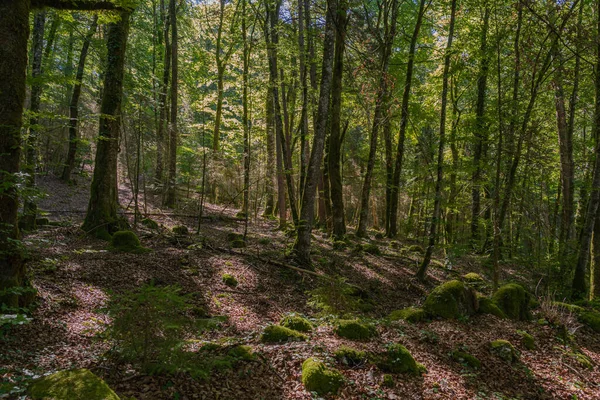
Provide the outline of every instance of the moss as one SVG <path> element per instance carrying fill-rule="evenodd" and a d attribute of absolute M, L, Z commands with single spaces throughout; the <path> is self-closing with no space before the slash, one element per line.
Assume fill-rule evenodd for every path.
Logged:
<path fill-rule="evenodd" d="M 226 273 L 222 275 L 222 280 L 225 285 L 232 287 L 236 287 L 238 284 L 238 282 L 236 278 L 232 275 L 228 273 Z"/>
<path fill-rule="evenodd" d="M 503 311 L 490 299 L 482 295 L 478 295 L 478 303 L 479 305 L 478 312 L 485 314 L 490 314 L 495 316 L 501 319 L 507 318 Z"/>
<path fill-rule="evenodd" d="M 334 250 L 336 250 L 340 251 L 346 249 L 347 245 L 347 244 L 345 241 L 337 240 L 335 241 L 334 241 L 332 246 Z"/>
<path fill-rule="evenodd" d="M 118 231 L 113 234 L 111 241 L 111 246 L 112 250 L 120 252 L 143 253 L 150 250 L 142 247 L 139 240 L 137 236 L 134 232 L 130 231 Z"/>
<path fill-rule="evenodd" d="M 236 213 L 236 218 L 241 219 L 246 219 L 247 215 L 244 211 L 238 211 L 240 212 Z"/>
<path fill-rule="evenodd" d="M 509 341 L 499 339 L 501 340 L 495 340 L 490 342 L 490 346 L 492 353 L 496 355 L 502 359 L 508 362 L 515 362 L 519 360 L 519 353 Z"/>
<path fill-rule="evenodd" d="M 425 319 L 426 315 L 422 308 L 418 308 L 412 307 L 408 307 L 400 310 L 393 311 L 388 317 L 391 321 L 404 320 L 412 323 L 419 322 Z"/>
<path fill-rule="evenodd" d="M 281 319 L 280 324 L 281 326 L 301 332 L 308 332 L 312 331 L 313 327 L 312 323 L 307 319 L 295 314 L 289 314 Z"/>
<path fill-rule="evenodd" d="M 389 388 L 393 388 L 395 385 L 394 379 L 392 375 L 388 374 L 384 374 L 383 379 L 382 386 Z"/>
<path fill-rule="evenodd" d="M 454 350 L 451 354 L 452 359 L 457 362 L 464 364 L 474 369 L 478 369 L 481 367 L 481 363 L 479 359 L 472 355 L 464 351 L 458 350 Z"/>
<path fill-rule="evenodd" d="M 187 226 L 181 225 L 177 225 L 172 228 L 173 233 L 177 235 L 188 235 L 189 233 Z"/>
<path fill-rule="evenodd" d="M 581 312 L 585 311 L 585 310 L 582 306 L 567 303 L 555 301 L 554 302 L 553 300 L 552 305 L 561 309 L 578 314 Z"/>
<path fill-rule="evenodd" d="M 592 370 L 594 369 L 594 366 L 592 360 L 586 355 L 580 352 L 576 351 L 572 352 L 570 352 L 566 354 L 570 357 L 583 367 L 587 369 Z"/>
<path fill-rule="evenodd" d="M 159 228 L 159 224 L 155 221 L 149 218 L 146 218 L 141 221 L 142 225 L 143 225 L 150 229 L 155 230 Z"/>
<path fill-rule="evenodd" d="M 468 273 L 462 276 L 463 281 L 468 282 L 485 282 L 485 279 L 480 275 L 476 273 L 470 272 L 472 273 Z"/>
<path fill-rule="evenodd" d="M 354 367 L 365 363 L 367 359 L 367 355 L 366 352 L 358 350 L 348 346 L 340 346 L 334 353 L 335 358 L 342 363 L 350 367 Z"/>
<path fill-rule="evenodd" d="M 368 244 L 363 247 L 363 251 L 368 254 L 380 256 L 378 255 L 381 255 L 381 251 L 377 245 L 373 244 Z"/>
<path fill-rule="evenodd" d="M 233 232 L 229 232 L 227 235 L 227 241 L 232 242 L 236 240 L 243 240 L 243 234 L 241 234 Z"/>
<path fill-rule="evenodd" d="M 237 239 L 231 242 L 230 243 L 231 247 L 234 248 L 245 248 L 246 246 L 246 242 L 242 239 Z"/>
<path fill-rule="evenodd" d="M 297 331 L 278 325 L 268 325 L 264 330 L 261 336 L 261 341 L 265 343 L 274 343 L 292 341 L 303 341 L 307 339 L 307 336 Z"/>
<path fill-rule="evenodd" d="M 596 332 L 600 332 L 600 312 L 596 311 L 583 311 L 579 316 L 579 320 L 586 325 Z"/>
<path fill-rule="evenodd" d="M 309 358 L 302 363 L 302 382 L 307 390 L 310 392 L 316 392 L 318 395 L 333 394 L 337 393 L 344 381 L 342 374 L 338 370 L 327 368 L 324 363 L 314 358 Z"/>
<path fill-rule="evenodd" d="M 462 282 L 457 280 L 451 280 L 435 288 L 428 296 L 425 301 L 423 309 L 429 315 L 436 317 L 448 318 L 452 319 L 467 316 L 474 314 L 477 308 L 477 300 L 474 291 Z"/>
<path fill-rule="evenodd" d="M 530 306 L 530 295 L 522 286 L 512 283 L 511 284 L 507 284 L 499 288 L 494 294 L 492 298 L 494 302 L 510 319 L 519 320 L 527 320 L 531 319 Z"/>
<path fill-rule="evenodd" d="M 50 223 L 49 219 L 44 217 L 40 218 L 37 218 L 36 221 L 36 225 L 41 226 L 49 225 Z"/>
<path fill-rule="evenodd" d="M 536 348 L 535 341 L 534 337 L 525 331 L 519 330 L 517 332 L 521 337 L 521 342 L 524 347 L 529 350 L 533 350 Z"/>
<path fill-rule="evenodd" d="M 422 246 L 418 245 L 412 245 L 408 247 L 408 251 L 411 252 L 422 254 L 426 253 L 425 252 Z"/>
<path fill-rule="evenodd" d="M 237 360 L 248 361 L 254 361 L 257 357 L 253 350 L 251 346 L 245 345 L 237 345 L 232 348 L 228 351 L 228 355 L 233 358 Z"/>
<path fill-rule="evenodd" d="M 111 388 L 101 379 L 86 369 L 62 371 L 42 378 L 34 382 L 30 388 L 29 393 L 33 399 L 75 399 L 98 400 L 119 400 L 119 398 Z"/>
<path fill-rule="evenodd" d="M 374 327 L 370 325 L 360 323 L 358 320 L 339 320 L 336 325 L 334 330 L 337 335 L 341 337 L 347 338 L 353 340 L 363 340 L 368 339 L 376 335 L 376 331 Z"/>
<path fill-rule="evenodd" d="M 387 350 L 383 357 L 378 363 L 379 368 L 386 372 L 395 373 L 408 373 L 418 375 L 425 371 L 425 367 L 415 361 L 413 357 L 406 347 L 400 344 L 393 344 L 388 346 Z"/>

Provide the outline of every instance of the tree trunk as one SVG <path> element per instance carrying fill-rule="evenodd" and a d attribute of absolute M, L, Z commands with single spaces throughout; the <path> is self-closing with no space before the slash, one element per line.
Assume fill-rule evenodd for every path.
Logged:
<path fill-rule="evenodd" d="M 276 164 L 275 157 L 275 153 L 274 120 L 273 115 L 272 92 L 267 90 L 267 96 L 265 108 L 266 130 L 266 146 L 267 156 L 265 192 L 266 200 L 264 214 L 262 215 L 269 217 L 273 215 L 274 207 L 274 188 L 278 183 L 275 177 L 275 168 Z"/>
<path fill-rule="evenodd" d="M 157 154 L 155 176 L 155 181 L 158 185 L 163 183 L 164 158 L 165 150 L 165 129 L 167 118 L 167 92 L 170 80 L 171 60 L 171 44 L 169 38 L 169 34 L 170 24 L 169 20 L 170 16 L 166 13 L 164 0 L 161 0 L 160 6 L 163 23 L 163 35 L 159 37 L 159 42 L 164 39 L 165 52 L 164 53 L 163 72 L 158 105 L 160 109 L 159 114 L 159 120 L 157 130 Z"/>
<path fill-rule="evenodd" d="M 243 199 L 242 209 L 246 223 L 245 227 L 247 227 L 249 208 L 250 165 L 250 129 L 248 117 L 248 77 L 250 50 L 247 39 L 246 22 L 246 0 L 242 0 L 242 13 L 241 17 L 242 21 L 243 59 L 243 68 L 242 77 L 243 91 L 242 100 L 243 106 L 242 121 L 244 137 L 244 176 Z M 245 228 L 244 240 L 246 234 L 246 230 Z"/>
<path fill-rule="evenodd" d="M 591 284 L 590 291 L 592 300 L 596 299 L 600 299 L 600 214 L 597 210 L 596 220 L 594 225 L 593 240 L 593 260 L 591 278 Z"/>
<path fill-rule="evenodd" d="M 306 176 L 306 180 L 302 200 L 300 221 L 297 226 L 297 239 L 295 244 L 296 258 L 302 265 L 310 265 L 310 250 L 312 227 L 314 220 L 314 206 L 320 171 L 322 164 L 330 101 L 335 31 L 334 33 L 335 16 L 345 12 L 346 2 L 343 6 L 335 0 L 328 0 L 323 50 L 323 59 L 320 88 L 319 101 L 315 133 L 313 139 L 312 148 Z"/>
<path fill-rule="evenodd" d="M 170 0 L 169 8 L 172 44 L 171 49 L 171 87 L 170 102 L 169 145 L 169 167 L 167 188 L 165 198 L 164 205 L 171 208 L 175 207 L 176 203 L 176 177 L 177 155 L 177 148 L 178 130 L 177 125 L 178 103 L 178 38 L 176 8 L 176 0 Z"/>
<path fill-rule="evenodd" d="M 90 26 L 88 32 L 85 37 L 79 59 L 76 75 L 76 80 L 71 97 L 69 109 L 69 146 L 67 160 L 62 173 L 62 180 L 66 182 L 70 181 L 71 174 L 75 166 L 75 162 L 79 137 L 78 132 L 78 108 L 82 85 L 85 63 L 91 40 L 96 31 L 97 27 L 98 16 L 94 15 Z"/>
<path fill-rule="evenodd" d="M 123 10 L 120 14 L 120 20 L 109 25 L 107 36 L 107 44 L 108 54 L 105 71 L 103 95 L 101 107 L 101 115 L 99 123 L 99 133 L 90 198 L 86 216 L 82 229 L 99 237 L 107 239 L 109 234 L 119 229 L 119 222 L 117 218 L 118 195 L 117 186 L 117 164 L 121 115 L 121 103 L 123 91 L 123 81 L 125 56 L 129 27 L 130 12 Z"/>
<path fill-rule="evenodd" d="M 435 190 L 434 210 L 432 215 L 429 235 L 428 246 L 423 260 L 417 274 L 417 278 L 421 281 L 425 280 L 426 274 L 437 238 L 437 231 L 440 220 L 441 210 L 444 153 L 447 98 L 448 90 L 448 79 L 450 71 L 451 51 L 454 32 L 456 9 L 456 0 L 452 0 L 451 7 L 451 13 L 447 45 L 445 54 L 443 76 L 442 75 L 443 83 L 441 102 L 439 142 L 437 160 L 437 176 Z"/>

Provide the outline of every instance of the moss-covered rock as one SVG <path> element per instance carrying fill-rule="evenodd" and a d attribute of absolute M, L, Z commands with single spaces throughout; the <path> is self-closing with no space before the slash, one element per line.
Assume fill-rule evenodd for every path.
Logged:
<path fill-rule="evenodd" d="M 338 336 L 353 340 L 365 340 L 370 338 L 376 335 L 376 329 L 371 325 L 361 323 L 357 320 L 338 320 L 334 329 L 334 331 Z"/>
<path fill-rule="evenodd" d="M 245 345 L 236 345 L 228 351 L 227 355 L 237 360 L 246 361 L 254 361 L 257 357 L 253 350 L 251 346 Z"/>
<path fill-rule="evenodd" d="M 229 243 L 232 248 L 245 248 L 246 246 L 246 242 L 242 239 L 237 239 Z"/>
<path fill-rule="evenodd" d="M 504 360 L 511 363 L 518 361 L 520 357 L 519 353 L 509 341 L 500 339 L 501 340 L 495 340 L 490 342 L 490 346 L 491 352 L 499 357 Z"/>
<path fill-rule="evenodd" d="M 332 245 L 333 249 L 339 251 L 343 250 L 347 248 L 347 244 L 345 241 L 339 240 L 335 240 Z"/>
<path fill-rule="evenodd" d="M 268 325 L 264 330 L 261 336 L 261 341 L 264 343 L 275 343 L 291 341 L 303 341 L 307 339 L 306 335 L 300 332 L 278 325 Z"/>
<path fill-rule="evenodd" d="M 232 242 L 236 240 L 243 240 L 243 234 L 241 234 L 234 232 L 229 232 L 227 235 L 227 241 Z"/>
<path fill-rule="evenodd" d="M 187 226 L 181 225 L 177 225 L 172 228 L 173 233 L 177 235 L 188 235 L 189 233 Z"/>
<path fill-rule="evenodd" d="M 457 362 L 468 366 L 474 369 L 478 369 L 481 367 L 481 363 L 479 359 L 472 355 L 464 351 L 458 350 L 454 350 L 451 354 L 452 359 Z"/>
<path fill-rule="evenodd" d="M 281 326 L 301 332 L 310 332 L 313 328 L 313 324 L 308 320 L 296 314 L 288 314 L 281 319 L 280 324 Z"/>
<path fill-rule="evenodd" d="M 529 350 L 533 350 L 536 348 L 535 341 L 534 337 L 525 331 L 519 330 L 516 332 L 520 335 L 521 339 L 521 342 L 524 347 Z"/>
<path fill-rule="evenodd" d="M 393 344 L 389 345 L 385 354 L 381 358 L 378 363 L 379 368 L 385 372 L 396 373 L 408 373 L 418 375 L 426 371 L 424 366 L 416 362 L 410 352 L 402 344 Z"/>
<path fill-rule="evenodd" d="M 141 246 L 139 239 L 135 233 L 131 231 L 117 231 L 112 235 L 111 242 L 111 249 L 115 251 L 121 252 L 140 253 L 148 252 L 150 250 Z"/>
<path fill-rule="evenodd" d="M 571 351 L 573 352 L 568 352 L 567 355 L 575 361 L 581 366 L 587 369 L 592 370 L 594 369 L 594 365 L 592 361 L 588 356 L 581 352 L 577 351 Z"/>
<path fill-rule="evenodd" d="M 586 325 L 596 332 L 600 332 L 600 312 L 592 310 L 592 311 L 585 310 L 579 314 L 579 320 Z"/>
<path fill-rule="evenodd" d="M 363 247 L 363 251 L 368 254 L 380 256 L 378 255 L 381 255 L 381 251 L 379 247 L 377 245 L 370 243 L 371 244 L 367 244 Z"/>
<path fill-rule="evenodd" d="M 481 290 L 485 288 L 487 284 L 486 280 L 480 275 L 476 273 L 472 272 L 466 274 L 461 277 L 463 282 L 469 286 L 470 286 L 477 290 Z"/>
<path fill-rule="evenodd" d="M 45 217 L 41 217 L 36 219 L 36 225 L 38 226 L 42 226 L 49 225 L 50 223 L 49 219 Z"/>
<path fill-rule="evenodd" d="M 159 228 L 159 224 L 155 221 L 150 218 L 145 218 L 141 221 L 142 225 L 143 225 L 150 229 L 155 230 Z"/>
<path fill-rule="evenodd" d="M 367 353 L 348 346 L 342 345 L 334 353 L 334 355 L 337 360 L 345 365 L 352 367 L 364 364 L 368 358 Z"/>
<path fill-rule="evenodd" d="M 585 308 L 578 305 L 566 303 L 564 302 L 554 301 L 550 304 L 555 307 L 563 311 L 571 312 L 577 314 L 581 313 L 581 312 L 585 311 Z"/>
<path fill-rule="evenodd" d="M 428 296 L 425 301 L 423 309 L 429 315 L 435 317 L 439 317 L 452 319 L 472 315 L 477 311 L 477 299 L 474 291 L 462 282 L 457 280 L 451 280 L 435 288 Z"/>
<path fill-rule="evenodd" d="M 503 311 L 490 299 L 482 295 L 478 294 L 478 306 L 479 304 L 478 312 L 484 314 L 490 314 L 495 316 L 501 319 L 507 318 Z"/>
<path fill-rule="evenodd" d="M 337 392 L 342 385 L 344 381 L 343 375 L 337 370 L 328 368 L 324 363 L 314 358 L 309 358 L 302 363 L 302 382 L 307 390 L 310 392 L 315 392 L 319 395 L 334 394 Z"/>
<path fill-rule="evenodd" d="M 414 307 L 408 307 L 400 310 L 396 310 L 391 312 L 388 318 L 392 321 L 404 320 L 408 322 L 414 323 L 422 321 L 426 318 L 426 314 L 423 309 Z"/>
<path fill-rule="evenodd" d="M 382 384 L 382 386 L 389 388 L 393 388 L 395 385 L 394 378 L 392 375 L 388 374 L 384 374 Z"/>
<path fill-rule="evenodd" d="M 497 306 L 504 312 L 508 318 L 516 320 L 527 320 L 531 319 L 530 306 L 530 294 L 521 286 L 514 283 L 510 283 L 499 288 L 493 295 L 492 299 Z"/>
<path fill-rule="evenodd" d="M 407 248 L 407 250 L 410 252 L 422 254 L 426 253 L 422 246 L 418 245 L 412 245 Z"/>
<path fill-rule="evenodd" d="M 62 371 L 46 376 L 35 381 L 28 390 L 32 399 L 48 399 L 65 400 L 69 399 L 102 400 L 119 400 L 119 398 L 113 390 L 101 379 L 86 369 Z"/>
<path fill-rule="evenodd" d="M 222 276 L 222 282 L 226 285 L 232 287 L 236 287 L 238 284 L 238 282 L 236 278 L 232 275 L 228 273 L 224 273 Z"/>

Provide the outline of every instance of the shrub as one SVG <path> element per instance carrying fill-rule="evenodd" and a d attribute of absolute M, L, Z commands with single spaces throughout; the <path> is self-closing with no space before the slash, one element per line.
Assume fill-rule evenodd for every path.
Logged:
<path fill-rule="evenodd" d="M 379 368 L 386 372 L 395 373 L 408 373 L 418 375 L 425 372 L 425 367 L 415 361 L 413 357 L 406 347 L 400 344 L 390 344 L 388 347 L 386 352 L 380 360 L 378 364 Z"/>
<path fill-rule="evenodd" d="M 510 319 L 519 320 L 528 320 L 531 318 L 530 307 L 530 295 L 521 285 L 510 283 L 499 288 L 494 294 L 492 298 L 494 302 Z"/>
<path fill-rule="evenodd" d="M 388 317 L 391 321 L 404 320 L 412 323 L 419 322 L 425 319 L 426 315 L 422 308 L 409 307 L 399 310 L 393 311 Z"/>
<path fill-rule="evenodd" d="M 228 273 L 224 273 L 222 276 L 222 280 L 225 285 L 232 287 L 236 287 L 238 284 L 238 282 L 236 278 L 232 275 Z"/>
<path fill-rule="evenodd" d="M 118 231 L 113 234 L 111 241 L 111 248 L 115 251 L 121 252 L 142 253 L 149 251 L 149 249 L 142 247 L 140 242 L 137 236 L 134 232 L 130 231 Z"/>
<path fill-rule="evenodd" d="M 307 390 L 310 392 L 316 392 L 318 395 L 333 394 L 337 393 L 344 381 L 342 374 L 338 370 L 327 368 L 324 363 L 314 358 L 309 358 L 302 363 L 302 382 Z"/>
<path fill-rule="evenodd" d="M 308 320 L 296 314 L 292 313 L 285 316 L 281 319 L 280 324 L 282 326 L 296 331 L 303 332 L 308 332 L 312 331 L 313 327 L 312 323 Z"/>
<path fill-rule="evenodd" d="M 367 360 L 367 356 L 366 352 L 358 350 L 348 346 L 342 345 L 335 351 L 334 355 L 336 359 L 345 365 L 352 367 L 364 364 Z"/>
<path fill-rule="evenodd" d="M 299 332 L 279 325 L 268 325 L 263 331 L 261 338 L 262 343 L 275 343 L 291 341 L 302 341 L 307 340 L 307 336 Z"/>
<path fill-rule="evenodd" d="M 334 330 L 337 335 L 341 337 L 347 338 L 353 340 L 363 340 L 368 339 L 376 335 L 376 331 L 374 327 L 370 325 L 360 323 L 358 320 L 339 320 L 336 325 Z"/>
<path fill-rule="evenodd" d="M 477 300 L 474 291 L 462 282 L 457 280 L 451 280 L 437 287 L 429 294 L 424 303 L 423 309 L 428 315 L 450 319 L 468 316 L 474 314 L 477 309 Z"/>

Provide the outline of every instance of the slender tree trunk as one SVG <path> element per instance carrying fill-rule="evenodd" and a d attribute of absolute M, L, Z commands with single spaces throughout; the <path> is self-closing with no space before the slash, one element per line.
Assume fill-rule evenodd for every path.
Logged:
<path fill-rule="evenodd" d="M 244 177 L 243 200 L 242 210 L 247 224 L 249 209 L 249 197 L 250 175 L 250 129 L 248 117 L 248 77 L 250 50 L 247 37 L 246 20 L 246 0 L 242 0 L 242 13 L 241 17 L 242 29 L 243 51 L 243 66 L 242 79 L 243 89 L 242 100 L 243 106 L 242 121 L 244 137 Z"/>
<path fill-rule="evenodd" d="M 302 200 L 300 221 L 297 225 L 297 239 L 295 244 L 296 258 L 302 265 L 310 265 L 310 248 L 312 228 L 314 220 L 314 206 L 320 170 L 322 164 L 330 101 L 334 47 L 334 24 L 336 13 L 346 13 L 345 7 L 339 5 L 336 0 L 328 0 L 323 51 L 323 59 L 318 110 L 315 133 L 313 139 L 311 154 L 307 170 L 306 179 Z"/>
<path fill-rule="evenodd" d="M 272 93 L 269 89 L 267 92 L 265 109 L 266 121 L 266 148 L 267 154 L 266 177 L 265 191 L 266 201 L 265 205 L 264 216 L 269 217 L 273 215 L 274 207 L 274 189 L 278 182 L 275 177 L 275 168 L 276 164 L 275 157 L 275 152 L 274 121 L 273 114 Z"/>
<path fill-rule="evenodd" d="M 302 101 L 300 121 L 300 185 L 299 183 L 300 192 L 303 190 L 305 181 L 305 168 L 306 138 L 308 134 L 309 127 L 308 122 L 308 80 L 308 69 L 306 63 L 305 30 L 304 0 L 298 0 L 298 43 L 299 53 L 300 83 L 302 90 Z M 302 197 L 303 193 L 299 193 L 299 196 Z M 306 30 L 309 30 L 307 25 Z"/>
<path fill-rule="evenodd" d="M 428 246 L 423 260 L 417 274 L 417 278 L 422 281 L 425 279 L 428 268 L 437 238 L 437 230 L 441 215 L 442 188 L 443 178 L 443 168 L 445 140 L 446 110 L 447 104 L 448 82 L 450 72 L 451 52 L 454 30 L 456 10 L 456 0 L 452 0 L 451 7 L 451 13 L 448 38 L 444 61 L 442 97 L 441 98 L 440 128 L 438 154 L 437 157 L 437 176 L 435 190 L 434 210 L 432 215 L 429 235 Z"/>
<path fill-rule="evenodd" d="M 99 123 L 99 139 L 97 145 L 94 173 L 92 181 L 90 198 L 86 216 L 82 229 L 87 232 L 91 232 L 102 238 L 108 238 L 108 235 L 119 228 L 119 223 L 117 219 L 118 196 L 117 185 L 117 167 L 118 151 L 121 116 L 121 104 L 123 89 L 124 63 L 129 27 L 130 11 L 121 11 L 119 21 L 111 23 L 108 28 L 107 41 L 108 54 L 105 71 L 103 95 L 101 107 L 101 115 Z"/>
<path fill-rule="evenodd" d="M 389 232 L 387 232 L 387 237 L 395 237 L 397 234 L 397 222 L 399 194 L 399 190 L 404 152 L 404 146 L 409 116 L 409 105 L 416 47 L 425 11 L 425 0 L 420 0 L 418 13 L 410 44 L 402 99 L 399 135 L 395 160 L 395 165 L 390 194 L 390 203 Z"/>
<path fill-rule="evenodd" d="M 596 220 L 594 225 L 593 240 L 593 260 L 591 278 L 590 292 L 592 300 L 596 299 L 600 299 L 600 214 L 597 210 Z"/>
<path fill-rule="evenodd" d="M 163 176 L 165 149 L 165 129 L 167 118 L 167 92 L 169 87 L 171 64 L 171 44 L 169 39 L 170 17 L 167 13 L 165 7 L 164 0 L 161 0 L 160 4 L 161 16 L 163 23 L 163 33 L 159 38 L 160 43 L 164 38 L 164 45 L 165 49 L 164 56 L 162 81 L 160 89 L 159 102 L 159 120 L 157 130 L 157 153 L 155 177 L 156 184 L 163 184 Z"/>
<path fill-rule="evenodd" d="M 177 125 L 178 103 L 178 38 L 176 8 L 176 0 L 170 0 L 169 8 L 172 44 L 171 49 L 171 87 L 170 102 L 169 145 L 169 166 L 167 187 L 164 204 L 168 207 L 173 208 L 176 204 L 176 177 L 177 155 L 177 150 L 178 130 Z"/>
<path fill-rule="evenodd" d="M 86 59 L 92 38 L 96 31 L 97 27 L 98 16 L 94 15 L 87 34 L 85 36 L 80 55 L 76 75 L 76 80 L 71 97 L 69 109 L 69 146 L 67 160 L 62 173 L 62 180 L 66 182 L 70 181 L 72 172 L 75 166 L 75 162 L 79 138 L 78 131 L 78 108 L 82 85 Z"/>

